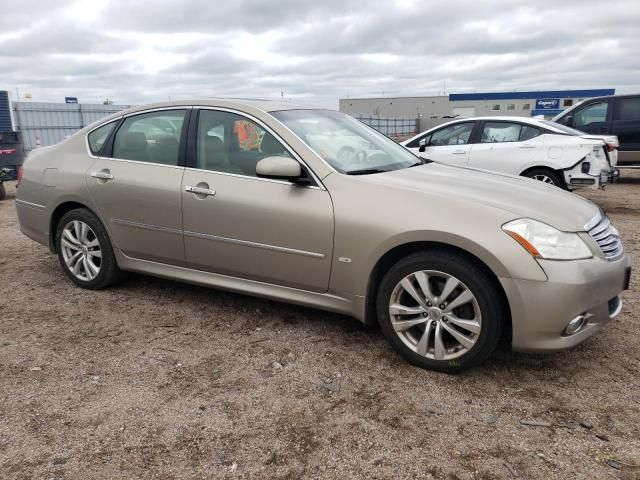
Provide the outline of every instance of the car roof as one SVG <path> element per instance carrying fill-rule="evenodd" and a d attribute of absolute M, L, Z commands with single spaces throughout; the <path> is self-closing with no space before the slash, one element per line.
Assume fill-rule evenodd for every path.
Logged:
<path fill-rule="evenodd" d="M 282 101 L 275 101 L 263 99 L 225 98 L 211 98 L 210 99 L 180 100 L 159 102 L 138 106 L 119 112 L 120 115 L 153 109 L 186 106 L 199 106 L 214 107 L 233 108 L 242 110 L 249 109 L 257 109 L 265 112 L 269 112 L 285 110 L 310 109 L 320 109 L 322 108 L 312 106 Z"/>

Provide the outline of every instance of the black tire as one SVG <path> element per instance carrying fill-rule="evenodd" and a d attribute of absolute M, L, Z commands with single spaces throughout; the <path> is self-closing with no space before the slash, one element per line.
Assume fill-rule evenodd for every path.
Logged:
<path fill-rule="evenodd" d="M 459 253 L 443 250 L 435 250 L 414 253 L 397 262 L 384 276 L 377 292 L 376 305 L 378 321 L 385 336 L 395 350 L 411 363 L 422 368 L 449 373 L 455 373 L 479 365 L 492 355 L 501 338 L 502 331 L 508 316 L 504 298 L 499 292 L 499 287 L 496 280 L 483 266 Z M 413 351 L 402 341 L 392 325 L 389 307 L 392 293 L 398 283 L 410 274 L 425 270 L 433 270 L 451 275 L 461 281 L 474 295 L 481 314 L 481 328 L 474 345 L 463 355 L 451 360 L 439 360 L 428 358 Z"/>
<path fill-rule="evenodd" d="M 550 185 L 553 185 L 560 188 L 566 189 L 565 185 L 556 171 L 548 168 L 535 168 L 523 174 L 525 177 L 542 181 L 541 178 L 544 177 L 548 178 L 551 181 L 544 182 Z"/>
<path fill-rule="evenodd" d="M 6 191 L 5 187 L 3 183 L 0 183 L 0 201 L 4 200 L 6 197 Z"/>
<path fill-rule="evenodd" d="M 105 288 L 118 282 L 123 279 L 124 275 L 117 265 L 112 246 L 105 228 L 100 220 L 90 210 L 83 208 L 70 210 L 61 218 L 56 228 L 56 234 L 55 238 L 57 254 L 62 268 L 67 276 L 77 285 L 86 289 L 97 290 Z M 75 220 L 82 221 L 90 227 L 99 243 L 99 248 L 102 254 L 100 261 L 99 272 L 92 280 L 83 280 L 77 277 L 70 269 L 65 261 L 63 254 L 62 241 L 63 230 L 68 224 Z"/>

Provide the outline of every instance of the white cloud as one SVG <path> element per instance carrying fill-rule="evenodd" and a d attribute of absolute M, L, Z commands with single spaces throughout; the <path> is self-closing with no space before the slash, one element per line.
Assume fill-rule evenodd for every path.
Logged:
<path fill-rule="evenodd" d="M 286 98 L 334 107 L 341 96 L 404 95 L 432 94 L 441 91 L 445 80 L 449 91 L 484 91 L 614 87 L 620 92 L 640 91 L 640 28 L 640 3 L 636 0 L 623 0 L 608 3 L 594 0 L 485 1 L 347 0 L 308 1 L 296 0 L 234 0 L 223 2 L 204 0 L 114 0 L 74 1 L 22 0 L 3 12 L 0 23 L 0 63 L 2 70 L 0 89 L 33 93 L 34 100 L 61 101 L 65 95 L 77 95 L 83 103 L 100 101 L 107 97 L 121 103 L 138 103 L 171 98 L 226 96 L 278 98 L 283 90 Z"/>

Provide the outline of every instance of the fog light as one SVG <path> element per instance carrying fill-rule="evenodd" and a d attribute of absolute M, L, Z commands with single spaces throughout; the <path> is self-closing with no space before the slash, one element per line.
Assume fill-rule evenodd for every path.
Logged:
<path fill-rule="evenodd" d="M 579 315 L 570 321 L 567 325 L 565 329 L 563 335 L 568 336 L 573 335 L 579 332 L 586 323 L 587 317 L 586 315 Z"/>
<path fill-rule="evenodd" d="M 588 173 L 590 169 L 590 162 L 583 162 L 581 167 L 582 173 Z"/>
<path fill-rule="evenodd" d="M 591 185 L 595 184 L 595 179 L 591 178 L 587 179 L 583 178 L 571 178 L 570 180 L 570 184 L 575 185 Z"/>

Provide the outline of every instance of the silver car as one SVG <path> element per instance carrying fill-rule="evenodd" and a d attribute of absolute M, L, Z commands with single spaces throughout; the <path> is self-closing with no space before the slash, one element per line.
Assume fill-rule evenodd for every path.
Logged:
<path fill-rule="evenodd" d="M 529 179 L 425 162 L 369 127 L 340 112 L 295 106 L 290 103 L 209 100 L 197 102 L 168 102 L 123 111 L 90 126 L 57 145 L 32 151 L 25 163 L 16 201 L 21 231 L 57 254 L 67 277 L 83 288 L 102 289 L 123 278 L 123 272 L 131 271 L 306 305 L 350 315 L 367 324 L 378 324 L 393 347 L 413 365 L 453 373 L 485 361 L 502 341 L 518 351 L 554 351 L 573 347 L 594 334 L 621 311 L 620 293 L 629 286 L 630 260 L 624 253 L 618 232 L 599 208 L 585 199 Z M 328 132 L 325 141 L 363 145 L 363 149 L 345 157 L 317 139 L 309 140 L 317 131 Z"/>

